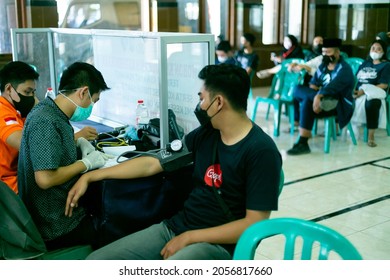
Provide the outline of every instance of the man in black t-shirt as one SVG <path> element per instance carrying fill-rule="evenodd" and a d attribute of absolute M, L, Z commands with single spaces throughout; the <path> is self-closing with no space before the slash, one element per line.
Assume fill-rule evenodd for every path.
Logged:
<path fill-rule="evenodd" d="M 237 240 L 246 228 L 257 221 L 268 219 L 272 210 L 277 210 L 278 202 L 278 191 L 282 162 L 280 154 L 273 140 L 258 126 L 249 119 L 246 114 L 249 85 L 249 78 L 244 69 L 233 65 L 222 64 L 205 66 L 199 73 L 199 78 L 204 82 L 199 95 L 200 101 L 195 112 L 202 125 L 184 137 L 184 143 L 193 156 L 194 168 L 193 177 L 187 179 L 193 181 L 195 186 L 181 211 L 169 219 L 116 241 L 92 253 L 87 259 L 231 259 Z M 80 196 L 84 194 L 89 183 L 107 178 L 123 179 L 149 176 L 164 171 L 164 164 L 154 157 L 145 156 L 136 158 L 106 169 L 93 171 L 82 176 L 69 193 L 66 212 L 70 216 Z"/>

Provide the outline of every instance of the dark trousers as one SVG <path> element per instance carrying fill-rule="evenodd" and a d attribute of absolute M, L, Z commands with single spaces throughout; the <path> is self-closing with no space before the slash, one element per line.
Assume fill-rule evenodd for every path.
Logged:
<path fill-rule="evenodd" d="M 379 114 L 381 106 L 381 100 L 379 99 L 372 99 L 370 100 L 366 100 L 365 105 L 366 114 L 367 124 L 367 128 L 370 129 L 377 129 L 379 124 Z"/>
<path fill-rule="evenodd" d="M 313 111 L 313 102 L 316 95 L 317 91 L 306 86 L 299 85 L 295 87 L 293 94 L 294 110 L 294 120 L 299 122 L 300 127 L 308 130 L 312 130 L 315 118 L 321 118 L 329 116 L 333 116 L 337 115 L 336 109 L 329 111 L 322 111 L 318 114 Z"/>
<path fill-rule="evenodd" d="M 46 246 L 49 251 L 79 245 L 92 245 L 93 249 L 97 249 L 98 239 L 98 233 L 95 227 L 91 216 L 86 216 L 77 227 L 70 232 L 53 240 L 45 241 Z"/>

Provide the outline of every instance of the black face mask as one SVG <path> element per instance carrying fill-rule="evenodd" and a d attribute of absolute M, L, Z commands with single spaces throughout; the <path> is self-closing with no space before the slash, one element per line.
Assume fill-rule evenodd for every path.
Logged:
<path fill-rule="evenodd" d="M 323 55 L 323 59 L 322 61 L 325 65 L 329 65 L 327 64 L 334 62 L 336 59 L 337 58 L 333 55 L 331 56 Z"/>
<path fill-rule="evenodd" d="M 17 110 L 20 112 L 22 117 L 25 118 L 31 110 L 35 104 L 35 100 L 34 96 L 25 96 L 21 94 L 15 90 L 17 93 L 20 99 L 19 103 L 14 100 L 13 101 L 16 110 Z"/>
<path fill-rule="evenodd" d="M 215 116 L 219 111 L 214 115 L 211 117 L 207 114 L 208 109 L 209 109 L 216 99 L 214 99 L 211 103 L 206 110 L 201 109 L 200 105 L 200 101 L 197 105 L 194 111 L 194 113 L 198 120 L 201 125 L 203 126 L 209 123 L 211 119 L 211 118 Z"/>

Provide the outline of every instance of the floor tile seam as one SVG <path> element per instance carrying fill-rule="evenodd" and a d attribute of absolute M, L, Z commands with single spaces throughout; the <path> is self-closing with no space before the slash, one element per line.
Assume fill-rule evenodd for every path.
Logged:
<path fill-rule="evenodd" d="M 326 220 L 355 210 L 360 209 L 379 202 L 383 201 L 387 199 L 390 199 L 390 194 L 388 195 L 387 195 L 380 197 L 352 206 L 348 207 L 329 213 L 309 220 L 315 222 Z"/>
<path fill-rule="evenodd" d="M 372 241 L 372 242 L 376 240 L 377 241 L 381 243 L 383 243 L 387 245 L 390 245 L 390 241 L 382 238 L 378 238 L 377 236 L 373 236 L 373 235 L 363 231 L 367 230 L 365 229 L 361 229 L 363 230 L 356 231 L 352 233 L 347 234 L 345 235 L 348 239 L 352 237 L 353 239 L 354 235 L 359 234 L 363 235 Z"/>
<path fill-rule="evenodd" d="M 385 169 L 389 169 L 390 171 L 390 166 L 381 165 L 381 164 L 372 163 L 371 165 L 376 167 L 380 167 Z"/>
<path fill-rule="evenodd" d="M 367 165 L 377 166 L 375 164 L 375 162 L 390 159 L 390 157 L 386 157 L 384 158 L 358 164 L 341 168 L 334 170 L 306 177 L 287 182 L 284 183 L 284 186 L 312 179 L 340 172 L 348 170 L 352 170 L 352 169 Z"/>
<path fill-rule="evenodd" d="M 360 232 L 360 233 L 365 235 L 371 238 L 374 238 L 383 242 L 389 245 L 390 245 L 390 240 L 382 238 L 380 238 L 371 234 L 366 230 L 370 230 L 368 229 L 373 228 L 379 226 L 388 222 L 390 221 L 384 221 L 375 225 L 368 227 L 365 229 L 360 230 L 355 232 Z M 355 233 L 350 233 L 353 234 Z"/>

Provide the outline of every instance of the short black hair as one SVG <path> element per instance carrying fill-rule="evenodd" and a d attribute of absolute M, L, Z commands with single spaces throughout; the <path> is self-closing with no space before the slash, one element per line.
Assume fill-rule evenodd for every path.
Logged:
<path fill-rule="evenodd" d="M 99 71 L 92 65 L 88 63 L 82 62 L 76 62 L 67 67 L 62 74 L 60 81 L 59 87 L 59 91 L 64 91 L 64 92 L 76 89 L 87 85 L 90 91 L 91 95 L 95 93 L 109 89 L 100 71 Z"/>
<path fill-rule="evenodd" d="M 220 92 L 228 99 L 233 109 L 238 111 L 242 110 L 247 111 L 247 101 L 249 93 L 250 87 L 250 80 L 249 76 L 246 71 L 242 68 L 238 66 L 229 64 L 220 64 L 218 65 L 207 65 L 199 72 L 198 77 L 204 81 L 204 85 L 207 90 L 213 95 Z"/>
<path fill-rule="evenodd" d="M 24 62 L 20 61 L 13 61 L 6 64 L 0 71 L 0 88 L 1 92 L 4 92 L 6 84 L 10 83 L 14 88 L 17 88 L 19 84 L 23 83 L 28 80 L 38 80 L 39 75 L 32 66 Z"/>
<path fill-rule="evenodd" d="M 223 40 L 225 41 L 221 41 L 217 46 L 216 50 L 223 51 L 226 53 L 227 53 L 232 50 L 232 48 L 229 42 L 230 41 Z"/>
<path fill-rule="evenodd" d="M 248 42 L 250 42 L 251 45 L 253 45 L 256 40 L 256 37 L 251 33 L 244 33 L 243 36 Z"/>

